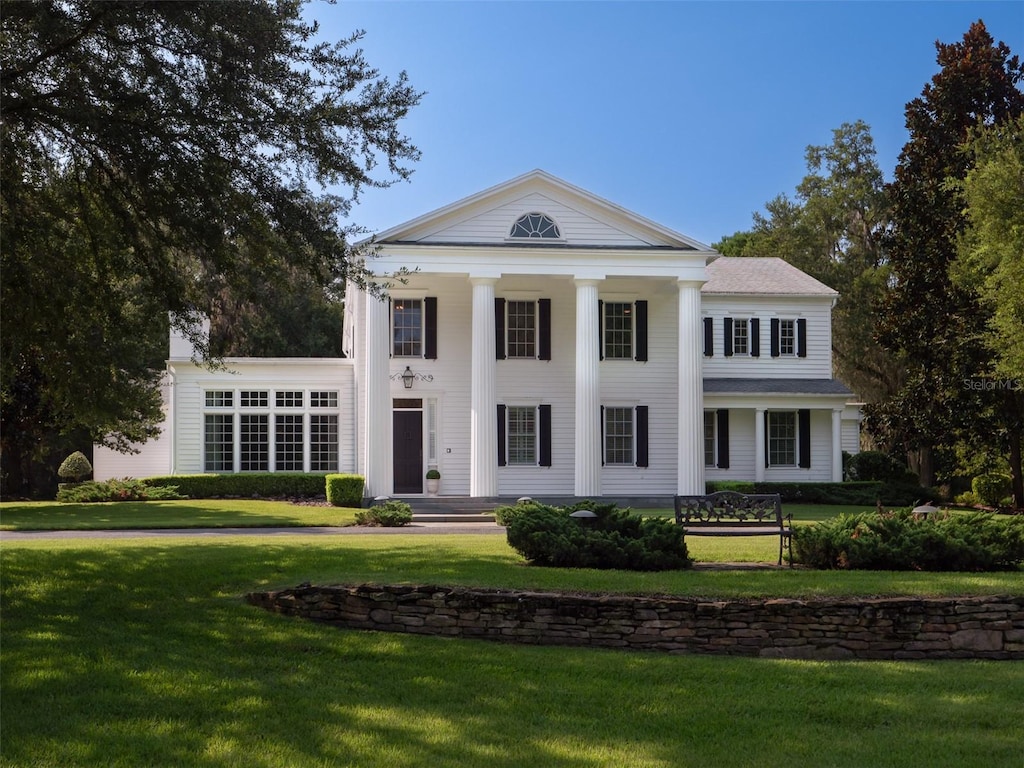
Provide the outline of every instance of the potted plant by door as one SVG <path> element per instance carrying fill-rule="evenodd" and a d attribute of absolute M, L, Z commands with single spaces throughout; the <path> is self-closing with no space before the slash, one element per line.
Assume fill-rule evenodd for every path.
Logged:
<path fill-rule="evenodd" d="M 439 483 L 441 476 L 438 470 L 432 468 L 427 471 L 426 476 L 426 485 L 428 495 L 436 496 L 439 488 Z"/>

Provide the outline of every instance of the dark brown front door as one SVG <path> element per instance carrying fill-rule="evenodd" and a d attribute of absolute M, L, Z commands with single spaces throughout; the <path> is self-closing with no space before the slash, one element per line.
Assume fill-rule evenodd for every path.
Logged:
<path fill-rule="evenodd" d="M 422 411 L 414 411 L 394 410 L 393 415 L 394 484 L 394 493 L 403 494 L 417 494 L 423 492 L 423 466 L 422 455 L 423 427 Z"/>

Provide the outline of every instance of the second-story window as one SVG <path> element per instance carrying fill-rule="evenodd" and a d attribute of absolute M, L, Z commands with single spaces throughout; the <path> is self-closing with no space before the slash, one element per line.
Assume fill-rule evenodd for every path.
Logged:
<path fill-rule="evenodd" d="M 796 328 L 795 321 L 791 319 L 783 319 L 779 321 L 779 354 L 782 356 L 792 356 L 796 354 Z"/>
<path fill-rule="evenodd" d="M 396 357 L 422 357 L 423 303 L 420 299 L 395 299 L 392 306 L 392 321 L 393 343 L 392 354 Z"/>
<path fill-rule="evenodd" d="M 610 360 L 628 360 L 633 358 L 633 303 L 604 302 L 603 344 L 604 358 Z"/>
<path fill-rule="evenodd" d="M 734 355 L 748 355 L 750 351 L 749 342 L 750 342 L 749 327 L 749 320 L 742 318 L 733 318 L 732 325 L 732 351 Z"/>
<path fill-rule="evenodd" d="M 507 301 L 507 358 L 536 358 L 536 303 L 532 301 Z"/>

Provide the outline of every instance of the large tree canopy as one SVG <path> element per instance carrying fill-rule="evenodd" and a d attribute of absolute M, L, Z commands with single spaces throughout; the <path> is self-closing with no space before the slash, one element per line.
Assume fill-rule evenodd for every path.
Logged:
<path fill-rule="evenodd" d="M 160 412 L 151 367 L 159 355 L 145 343 L 171 311 L 183 326 L 227 291 L 236 303 L 257 303 L 266 285 L 309 281 L 317 287 L 363 277 L 348 242 L 356 227 L 340 223 L 359 190 L 407 178 L 419 152 L 399 130 L 399 122 L 421 98 L 402 74 L 393 82 L 372 69 L 356 46 L 362 32 L 335 43 L 316 42 L 317 28 L 301 19 L 302 0 L 205 2 L 42 0 L 6 3 L 0 19 L 0 243 L 3 325 L 0 391 L 4 477 L 12 483 L 31 455 L 45 449 L 46 436 L 13 433 L 45 425 L 49 434 L 81 432 L 117 446 L 152 433 Z"/>
<path fill-rule="evenodd" d="M 877 163 L 874 143 L 868 126 L 862 120 L 835 128 L 832 144 L 808 146 L 806 156 L 808 173 L 797 187 L 795 200 L 781 194 L 766 204 L 764 214 L 756 212 L 751 232 L 738 232 L 715 246 L 727 255 L 756 256 L 777 255 L 841 292 L 833 314 L 833 357 L 836 376 L 869 401 L 887 396 L 898 386 L 899 369 L 874 340 L 874 308 L 885 286 L 888 274 L 883 243 L 890 223 L 882 173 Z"/>
<path fill-rule="evenodd" d="M 978 125 L 1004 125 L 1024 112 L 1024 94 L 1020 89 L 1024 68 L 1004 43 L 995 43 L 982 22 L 974 23 L 959 43 L 937 44 L 939 71 L 906 109 L 906 123 L 910 137 L 902 151 L 889 192 L 895 224 L 888 253 L 892 270 L 878 325 L 879 340 L 898 358 L 907 372 L 901 390 L 869 411 L 869 424 L 907 450 L 923 484 L 934 484 L 952 450 L 948 450 L 958 435 L 993 434 L 997 425 L 984 420 L 985 414 L 998 418 L 978 391 L 963 384 L 991 367 L 991 349 L 978 343 L 973 330 L 986 325 L 987 312 L 970 286 L 953 283 L 949 271 L 957 255 L 957 243 L 967 224 L 964 201 L 957 182 L 964 178 L 974 160 L 962 148 Z"/>

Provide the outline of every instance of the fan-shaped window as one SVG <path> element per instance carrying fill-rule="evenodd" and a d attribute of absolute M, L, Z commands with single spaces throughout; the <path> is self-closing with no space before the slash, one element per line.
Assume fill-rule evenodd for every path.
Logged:
<path fill-rule="evenodd" d="M 510 238 L 542 238 L 557 239 L 561 237 L 558 227 L 552 219 L 541 213 L 527 213 L 517 220 L 510 231 Z"/>

